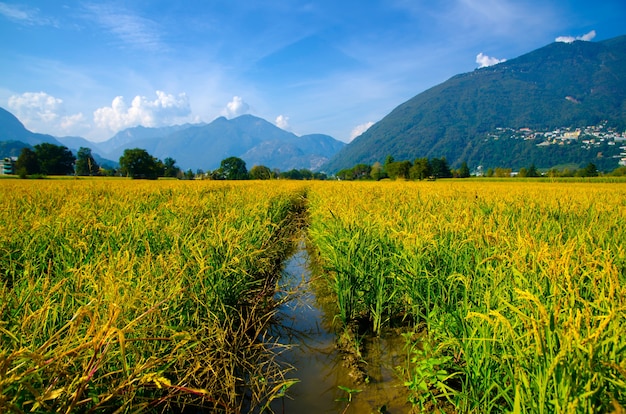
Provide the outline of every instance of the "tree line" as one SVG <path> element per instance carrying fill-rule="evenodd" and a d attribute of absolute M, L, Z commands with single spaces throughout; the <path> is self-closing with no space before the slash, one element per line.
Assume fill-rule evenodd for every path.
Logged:
<path fill-rule="evenodd" d="M 447 178 L 466 178 L 472 176 L 469 166 L 463 161 L 458 169 L 451 169 L 445 157 L 439 158 L 418 158 L 413 161 L 396 161 L 392 156 L 388 156 L 383 164 L 377 162 L 371 165 L 365 164 L 357 164 L 351 168 L 340 170 L 336 175 L 337 179 L 344 180 L 359 180 L 404 179 L 417 180 Z M 542 173 L 532 164 L 514 173 L 512 169 L 502 167 L 490 168 L 483 172 L 479 166 L 473 175 L 489 177 L 509 177 L 513 176 L 522 177 L 595 177 L 600 175 L 596 165 L 590 162 L 584 168 L 569 168 L 559 169 L 553 168 Z M 613 176 L 626 176 L 626 166 L 621 166 L 607 174 Z"/>
<path fill-rule="evenodd" d="M 284 172 L 261 165 L 255 165 L 248 171 L 245 161 L 237 157 L 229 157 L 221 161 L 220 167 L 213 171 L 205 172 L 201 169 L 194 172 L 190 170 L 184 171 L 176 165 L 176 160 L 170 157 L 161 160 L 151 155 L 144 149 L 137 148 L 125 150 L 119 161 L 119 168 L 115 169 L 102 167 L 98 164 L 89 148 L 81 147 L 75 156 L 67 147 L 46 143 L 34 145 L 33 149 L 26 147 L 22 149 L 15 166 L 16 173 L 22 178 L 31 177 L 41 177 L 49 175 L 105 176 L 123 176 L 138 179 L 156 179 L 160 177 L 173 177 L 181 179 L 207 178 L 216 180 L 275 179 L 293 179 L 297 180 L 312 179 L 322 180 L 327 178 L 325 174 L 304 169 L 294 169 Z"/>
<path fill-rule="evenodd" d="M 31 177 L 40 177 L 50 175 L 71 175 L 84 176 L 119 175 L 137 178 L 155 179 L 159 177 L 177 177 L 180 173 L 180 169 L 175 165 L 176 161 L 168 157 L 163 161 L 151 156 L 144 149 L 126 149 L 119 161 L 120 166 L 117 170 L 100 166 L 93 156 L 91 148 L 80 147 L 76 156 L 66 147 L 47 143 L 36 144 L 33 148 L 26 147 L 22 149 L 16 162 L 15 169 L 17 175 L 22 178 Z"/>
<path fill-rule="evenodd" d="M 277 169 L 272 169 L 263 165 L 255 165 L 248 172 L 245 161 L 240 158 L 232 156 L 221 161 L 220 167 L 213 171 L 200 176 L 216 180 L 244 180 L 249 179 L 258 180 L 281 179 L 304 180 L 323 180 L 327 179 L 326 173 L 314 172 L 307 169 L 293 169 L 282 172 Z"/>
<path fill-rule="evenodd" d="M 372 165 L 364 164 L 358 164 L 348 169 L 340 170 L 336 175 L 337 178 L 343 180 L 379 180 L 387 178 L 392 179 L 417 179 L 417 180 L 455 177 L 464 178 L 470 176 L 470 171 L 466 162 L 462 163 L 459 169 L 455 170 L 451 169 L 445 157 L 439 158 L 418 158 L 411 162 L 406 160 L 402 161 L 396 161 L 393 156 L 388 156 L 383 164 L 377 162 Z"/>
<path fill-rule="evenodd" d="M 104 168 L 97 163 L 89 148 L 81 147 L 76 156 L 66 147 L 43 142 L 31 148 L 23 148 L 16 162 L 16 172 L 21 178 L 51 175 L 69 175 L 86 176 L 109 175 L 124 176 L 137 179 L 156 179 L 160 177 L 173 177 L 181 179 L 203 178 L 217 180 L 238 180 L 253 179 L 257 180 L 278 179 L 307 180 L 324 180 L 328 178 L 326 174 L 305 169 L 293 169 L 285 172 L 262 165 L 255 165 L 248 171 L 245 161 L 233 155 L 221 161 L 219 168 L 209 172 L 182 170 L 170 156 L 162 161 L 140 148 L 126 149 L 120 158 L 118 169 Z M 337 172 L 335 178 L 342 180 L 357 180 L 408 179 L 417 180 L 447 178 L 465 178 L 471 176 L 470 167 L 463 161 L 458 169 L 451 169 L 445 157 L 437 158 L 418 158 L 411 162 L 406 160 L 396 161 L 392 156 L 388 156 L 383 164 L 377 162 L 371 165 L 361 164 Z M 515 175 L 522 177 L 592 177 L 600 175 L 594 163 L 588 163 L 584 168 L 564 169 L 551 169 L 541 174 L 533 163 L 529 167 L 521 168 Z M 478 170 L 476 175 L 491 177 L 509 177 L 513 175 L 510 168 L 490 168 L 485 172 Z M 621 166 L 609 174 L 615 176 L 626 176 L 626 166 Z"/>

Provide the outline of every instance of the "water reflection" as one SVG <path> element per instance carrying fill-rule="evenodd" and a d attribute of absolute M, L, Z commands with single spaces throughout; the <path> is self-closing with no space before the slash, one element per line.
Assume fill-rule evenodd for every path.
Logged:
<path fill-rule="evenodd" d="M 278 413 L 361 413 L 380 412 L 382 406 L 390 413 L 401 413 L 408 412 L 411 406 L 406 404 L 406 395 L 401 382 L 396 376 L 394 367 L 403 363 L 402 342 L 398 335 L 389 334 L 376 338 L 364 338 L 369 383 L 356 385 L 354 380 L 350 375 L 350 370 L 342 365 L 342 356 L 335 346 L 336 340 L 332 325 L 332 310 L 325 313 L 310 284 L 311 274 L 308 264 L 308 252 L 301 246 L 287 263 L 281 283 L 281 290 L 288 292 L 297 292 L 292 299 L 281 306 L 278 316 L 277 333 L 280 343 L 294 345 L 281 354 L 281 361 L 296 368 L 292 375 L 301 381 L 289 389 L 288 396 L 272 403 L 272 409 Z M 351 404 L 339 400 L 349 395 L 337 386 L 362 390 L 354 395 Z"/>

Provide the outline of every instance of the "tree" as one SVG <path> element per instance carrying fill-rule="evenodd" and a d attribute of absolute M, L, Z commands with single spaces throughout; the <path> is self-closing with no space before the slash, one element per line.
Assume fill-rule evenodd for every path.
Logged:
<path fill-rule="evenodd" d="M 432 175 L 431 167 L 430 163 L 428 159 L 424 157 L 425 158 L 421 158 L 415 159 L 414 163 L 409 172 L 410 179 L 415 179 L 422 180 L 427 178 Z"/>
<path fill-rule="evenodd" d="M 157 179 L 160 171 L 159 167 L 160 161 L 153 157 L 144 149 L 135 148 L 133 149 L 126 149 L 119 160 L 120 168 L 122 174 L 135 179 L 140 178 L 153 179 Z"/>
<path fill-rule="evenodd" d="M 527 171 L 527 177 L 540 177 L 541 175 L 537 169 L 534 163 L 530 165 Z"/>
<path fill-rule="evenodd" d="M 404 178 L 409 178 L 409 172 L 412 165 L 411 165 L 410 161 L 400 161 L 396 162 L 391 162 L 386 165 L 386 170 L 388 175 L 391 179 Z"/>
<path fill-rule="evenodd" d="M 77 153 L 76 166 L 76 175 L 81 176 L 91 176 L 95 175 L 99 173 L 99 166 L 93 157 L 91 149 L 84 147 L 80 147 Z"/>
<path fill-rule="evenodd" d="M 598 171 L 596 165 L 590 162 L 591 163 L 588 163 L 586 167 L 580 171 L 579 170 L 579 175 L 583 177 L 597 177 L 598 175 Z"/>
<path fill-rule="evenodd" d="M 256 165 L 251 168 L 251 169 L 249 173 L 251 179 L 256 180 L 267 180 L 271 178 L 272 177 L 272 173 L 268 166 L 260 165 Z"/>
<path fill-rule="evenodd" d="M 175 165 L 177 161 L 170 157 L 166 157 L 163 161 L 164 171 L 164 177 L 177 177 L 181 171 L 179 167 Z"/>
<path fill-rule="evenodd" d="M 36 144 L 34 148 L 37 158 L 39 164 L 40 172 L 47 175 L 66 175 L 74 173 L 74 166 L 76 159 L 69 149 L 64 146 L 60 146 L 48 143 Z"/>
<path fill-rule="evenodd" d="M 470 170 L 468 166 L 467 162 L 463 161 L 459 169 L 459 178 L 466 178 L 470 177 Z"/>
<path fill-rule="evenodd" d="M 354 179 L 359 180 L 366 179 L 370 177 L 370 175 L 372 167 L 367 164 L 362 163 L 355 165 L 352 169 L 353 177 Z"/>
<path fill-rule="evenodd" d="M 16 162 L 16 171 L 18 175 L 22 178 L 26 178 L 27 175 L 38 174 L 40 173 L 40 169 L 38 160 L 37 155 L 34 151 L 27 147 L 22 149 L 20 154 Z"/>
<path fill-rule="evenodd" d="M 342 169 L 336 173 L 336 177 L 340 180 L 347 181 L 353 180 L 353 170 L 351 169 Z"/>
<path fill-rule="evenodd" d="M 452 177 L 452 173 L 445 157 L 440 158 L 442 159 L 435 158 L 431 159 L 430 162 L 432 173 L 436 178 L 448 178 Z"/>
<path fill-rule="evenodd" d="M 511 175 L 512 170 L 511 168 L 507 168 L 497 167 L 495 170 L 494 176 L 499 178 L 510 177 Z"/>
<path fill-rule="evenodd" d="M 221 161 L 220 168 L 225 179 L 230 180 L 243 180 L 248 178 L 248 173 L 245 162 L 240 158 L 232 156 Z"/>
<path fill-rule="evenodd" d="M 375 180 L 377 181 L 385 177 L 385 175 L 383 167 L 380 162 L 375 162 L 372 166 L 370 173 L 370 177 Z"/>

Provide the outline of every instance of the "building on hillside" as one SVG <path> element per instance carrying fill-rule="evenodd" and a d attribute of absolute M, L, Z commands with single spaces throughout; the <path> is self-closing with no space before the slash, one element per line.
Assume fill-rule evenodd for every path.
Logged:
<path fill-rule="evenodd" d="M 580 129 L 575 130 L 577 131 L 570 132 L 566 132 L 563 134 L 563 138 L 566 139 L 578 139 L 581 133 Z"/>
<path fill-rule="evenodd" d="M 15 174 L 15 166 L 17 159 L 17 157 L 7 157 L 0 160 L 0 175 L 10 175 Z"/>

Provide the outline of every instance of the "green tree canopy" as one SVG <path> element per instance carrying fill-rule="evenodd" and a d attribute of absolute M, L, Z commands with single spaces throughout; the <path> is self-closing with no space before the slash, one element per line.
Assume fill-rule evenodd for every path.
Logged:
<path fill-rule="evenodd" d="M 463 161 L 459 169 L 459 178 L 466 178 L 470 177 L 470 170 L 468 166 L 467 162 Z"/>
<path fill-rule="evenodd" d="M 181 172 L 180 168 L 176 165 L 176 160 L 170 157 L 168 157 L 163 160 L 164 176 L 167 177 L 177 177 Z"/>
<path fill-rule="evenodd" d="M 268 166 L 260 165 L 256 165 L 251 168 L 251 169 L 249 173 L 251 179 L 258 180 L 267 180 L 271 178 L 272 177 L 272 173 Z"/>
<path fill-rule="evenodd" d="M 412 165 L 411 165 L 410 161 L 400 161 L 394 162 L 387 163 L 385 167 L 388 175 L 390 179 L 405 178 L 409 178 L 410 169 Z"/>
<path fill-rule="evenodd" d="M 598 172 L 597 168 L 595 164 L 590 162 L 591 163 L 588 163 L 584 169 L 580 170 L 579 169 L 578 175 L 582 176 L 583 177 L 594 177 L 598 176 Z"/>
<path fill-rule="evenodd" d="M 152 156 L 144 149 L 135 148 L 133 149 L 126 149 L 123 154 L 119 159 L 120 169 L 123 174 L 129 177 L 137 178 L 157 179 L 160 171 L 159 167 L 163 165 L 159 160 Z"/>
<path fill-rule="evenodd" d="M 92 155 L 92 149 L 84 147 L 80 147 L 77 154 L 76 165 L 76 175 L 81 176 L 91 176 L 95 175 L 99 173 L 99 166 Z"/>
<path fill-rule="evenodd" d="M 74 166 L 76 159 L 70 150 L 64 146 L 60 146 L 48 143 L 36 144 L 34 148 L 37 158 L 39 164 L 40 172 L 47 175 L 66 175 L 74 173 Z"/>
<path fill-rule="evenodd" d="M 16 162 L 16 172 L 20 177 L 24 178 L 28 175 L 35 174 L 39 174 L 40 170 L 39 163 L 37 159 L 37 155 L 34 151 L 27 147 L 22 149 L 20 154 Z"/>
<path fill-rule="evenodd" d="M 381 163 L 379 162 L 375 162 L 372 166 L 370 173 L 370 177 L 375 180 L 377 181 L 385 177 L 385 174 L 384 169 Z"/>
<path fill-rule="evenodd" d="M 245 162 L 240 158 L 232 156 L 221 161 L 220 168 L 224 179 L 231 180 L 243 180 L 248 178 L 248 173 Z"/>
<path fill-rule="evenodd" d="M 427 178 L 432 175 L 432 171 L 430 163 L 427 158 L 417 158 L 414 162 L 412 167 L 411 167 L 409 172 L 410 178 L 422 180 Z"/>
<path fill-rule="evenodd" d="M 445 157 L 439 158 L 441 159 L 436 158 L 430 159 L 430 163 L 432 171 L 432 175 L 438 178 L 448 178 L 452 177 L 451 171 L 447 161 Z"/>

